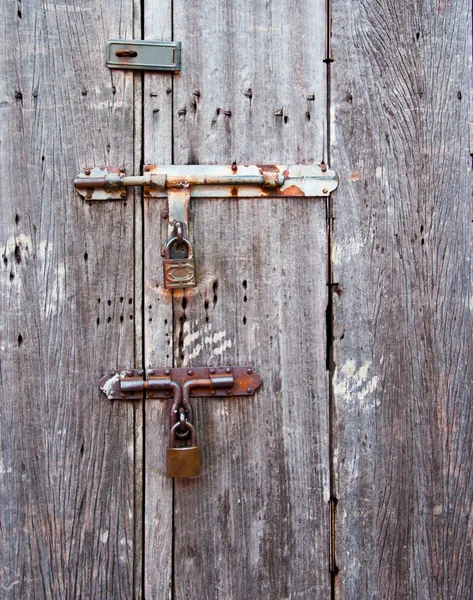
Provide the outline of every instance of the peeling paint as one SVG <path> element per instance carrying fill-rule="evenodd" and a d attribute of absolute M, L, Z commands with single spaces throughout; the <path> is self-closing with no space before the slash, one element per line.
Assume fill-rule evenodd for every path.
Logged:
<path fill-rule="evenodd" d="M 362 409 L 370 409 L 379 405 L 379 398 L 375 397 L 374 393 L 378 386 L 379 376 L 370 376 L 369 372 L 371 368 L 372 363 L 368 362 L 357 368 L 355 361 L 350 359 L 343 366 L 340 370 L 336 367 L 334 375 L 334 388 L 335 394 L 348 403 L 353 404 L 357 403 Z"/>

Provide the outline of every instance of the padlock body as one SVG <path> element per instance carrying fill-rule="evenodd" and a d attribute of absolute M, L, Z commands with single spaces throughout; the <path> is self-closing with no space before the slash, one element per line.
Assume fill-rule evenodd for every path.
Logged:
<path fill-rule="evenodd" d="M 174 259 L 170 258 L 165 258 L 163 262 L 164 266 L 164 284 L 166 288 L 171 289 L 193 287 L 196 285 L 195 276 L 195 263 L 193 258 Z"/>
<path fill-rule="evenodd" d="M 200 476 L 200 448 L 197 446 L 190 446 L 192 447 L 172 448 L 167 448 L 167 476 L 175 478 L 196 477 Z"/>

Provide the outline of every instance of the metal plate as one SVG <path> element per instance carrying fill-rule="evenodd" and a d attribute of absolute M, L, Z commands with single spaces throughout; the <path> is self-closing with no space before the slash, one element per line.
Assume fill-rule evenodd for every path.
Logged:
<path fill-rule="evenodd" d="M 106 42 L 106 66 L 112 69 L 129 69 L 155 71 L 180 71 L 181 65 L 181 42 L 170 42 L 142 40 L 123 40 L 111 39 Z"/>

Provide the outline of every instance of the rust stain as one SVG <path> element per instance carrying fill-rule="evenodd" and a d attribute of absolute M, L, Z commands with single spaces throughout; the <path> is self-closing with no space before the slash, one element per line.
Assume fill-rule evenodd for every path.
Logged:
<path fill-rule="evenodd" d="M 271 192 L 272 197 L 273 196 L 287 196 L 292 197 L 301 196 L 305 196 L 305 194 L 298 186 L 294 185 L 293 185 L 291 186 L 290 186 L 284 190 L 273 189 Z"/>
<path fill-rule="evenodd" d="M 347 176 L 347 181 L 353 181 L 355 182 L 359 180 L 360 178 L 360 174 L 358 170 L 355 170 L 351 175 Z"/>
<path fill-rule="evenodd" d="M 233 196 L 237 196 L 238 194 L 238 189 L 237 187 L 233 187 L 231 190 L 231 195 Z"/>
<path fill-rule="evenodd" d="M 259 170 L 262 174 L 265 172 L 274 172 L 279 173 L 279 168 L 276 166 L 278 165 L 256 165 Z"/>

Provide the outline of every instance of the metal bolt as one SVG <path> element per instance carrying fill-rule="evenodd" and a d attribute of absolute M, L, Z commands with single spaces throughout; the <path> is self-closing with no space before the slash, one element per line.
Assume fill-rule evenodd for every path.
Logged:
<path fill-rule="evenodd" d="M 247 374 L 250 374 L 250 376 L 253 372 L 254 371 L 250 368 L 247 369 Z"/>
<path fill-rule="evenodd" d="M 164 375 L 170 375 L 170 371 L 171 373 L 170 369 L 165 369 L 164 373 L 166 374 Z"/>
<path fill-rule="evenodd" d="M 149 166 L 145 166 L 144 170 L 147 172 L 151 171 L 150 170 L 150 167 Z"/>
<path fill-rule="evenodd" d="M 322 172 L 326 172 L 327 170 L 327 165 L 326 165 L 322 163 L 321 166 L 320 164 L 321 170 Z"/>
<path fill-rule="evenodd" d="M 155 374 L 155 370 L 153 369 L 149 370 L 148 373 L 149 375 L 153 375 Z"/>
<path fill-rule="evenodd" d="M 211 368 L 210 371 L 211 374 L 215 374 L 216 373 L 216 369 L 215 368 Z"/>
<path fill-rule="evenodd" d="M 127 376 L 132 377 L 134 373 L 132 372 L 134 371 L 129 370 L 131 371 L 127 371 L 126 374 Z"/>
<path fill-rule="evenodd" d="M 163 212 L 162 215 L 162 219 L 168 219 L 168 214 L 167 212 Z"/>
<path fill-rule="evenodd" d="M 329 192 L 328 188 L 323 188 L 322 192 L 324 193 L 322 194 L 328 194 L 328 190 Z"/>
<path fill-rule="evenodd" d="M 226 393 L 228 396 L 232 395 L 232 391 L 231 390 L 227 390 Z"/>
<path fill-rule="evenodd" d="M 120 169 L 120 173 L 125 173 L 126 169 L 125 167 L 121 167 Z"/>
<path fill-rule="evenodd" d="M 188 375 L 192 376 L 194 373 L 192 369 L 190 369 L 187 371 Z"/>
<path fill-rule="evenodd" d="M 150 191 L 147 189 L 144 190 L 144 195 L 147 196 L 149 196 L 150 195 Z"/>
<path fill-rule="evenodd" d="M 214 390 L 212 390 L 211 393 L 212 396 L 215 396 L 216 395 L 216 391 Z"/>
<path fill-rule="evenodd" d="M 139 376 L 143 376 L 144 375 L 144 371 L 143 370 L 139 370 L 138 373 Z"/>
<path fill-rule="evenodd" d="M 114 370 L 112 370 L 108 373 L 112 376 L 116 374 L 116 371 Z"/>
<path fill-rule="evenodd" d="M 92 192 L 87 192 L 86 197 L 88 199 L 92 199 Z"/>
<path fill-rule="evenodd" d="M 126 192 L 122 192 L 121 195 L 121 197 L 122 199 L 126 199 L 127 196 Z"/>
<path fill-rule="evenodd" d="M 164 395 L 166 396 L 164 397 L 168 397 L 170 396 L 170 392 L 169 391 L 165 391 Z M 175 412 L 177 412 L 176 410 Z"/>
<path fill-rule="evenodd" d="M 228 366 L 225 370 L 226 373 L 231 373 L 231 368 L 229 367 Z"/>
<path fill-rule="evenodd" d="M 85 175 L 89 176 L 91 173 L 90 169 L 87 169 L 84 171 Z"/>
<path fill-rule="evenodd" d="M 248 388 L 247 391 L 248 394 L 252 394 L 253 393 L 253 389 L 252 388 Z"/>

